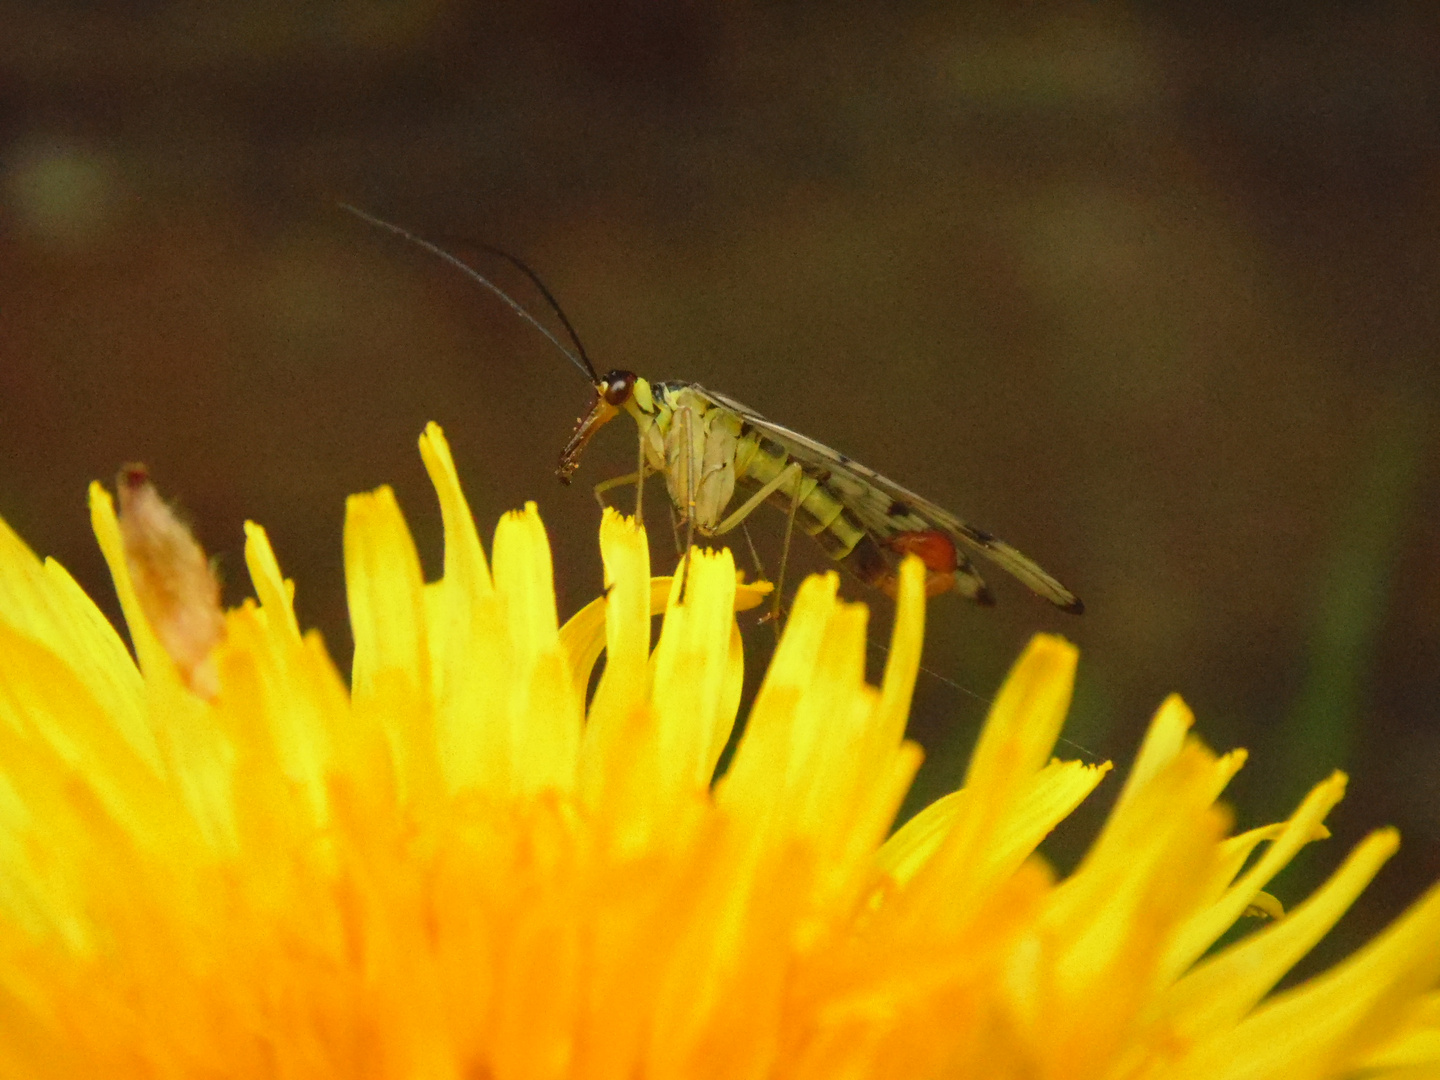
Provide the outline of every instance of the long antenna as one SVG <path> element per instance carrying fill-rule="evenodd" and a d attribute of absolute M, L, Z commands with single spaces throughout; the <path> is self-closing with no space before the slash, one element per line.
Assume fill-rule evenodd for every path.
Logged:
<path fill-rule="evenodd" d="M 505 260 L 518 269 L 532 282 L 561 322 L 594 381 L 599 382 L 595 375 L 596 370 L 581 341 L 578 334 L 559 303 L 539 275 L 529 266 L 514 254 L 483 242 L 471 241 L 478 248 Z"/>
<path fill-rule="evenodd" d="M 578 350 L 578 355 L 565 346 L 550 330 L 500 287 L 451 252 L 395 224 L 370 214 L 350 204 L 342 202 L 337 205 L 366 223 L 400 237 L 439 258 L 494 294 L 522 319 L 534 327 L 595 385 L 600 380 L 573 327 L 548 289 L 534 272 L 516 257 L 502 250 L 483 244 L 478 245 L 487 251 L 503 258 L 522 271 L 536 286 L 559 317 Z"/>

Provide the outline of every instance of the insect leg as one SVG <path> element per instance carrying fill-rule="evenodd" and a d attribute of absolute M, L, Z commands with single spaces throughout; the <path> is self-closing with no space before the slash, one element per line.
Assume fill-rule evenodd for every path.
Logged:
<path fill-rule="evenodd" d="M 633 482 L 639 485 L 643 484 L 644 475 L 640 473 L 633 473 L 605 480 L 595 485 L 594 490 L 595 495 L 602 508 L 607 508 L 609 504 L 605 500 L 604 493 L 614 488 L 627 485 Z"/>
<path fill-rule="evenodd" d="M 684 486 L 686 501 L 686 529 L 685 552 L 683 559 L 679 597 L 683 601 L 687 584 L 689 566 L 694 547 L 694 536 L 697 492 L 694 471 L 694 450 L 692 426 L 693 411 L 688 408 L 677 410 L 676 415 L 680 418 L 683 441 L 681 457 L 684 471 Z"/>
<path fill-rule="evenodd" d="M 774 623 L 777 643 L 780 631 L 781 600 L 784 578 L 786 570 L 797 510 L 800 503 L 803 480 L 803 473 L 797 463 L 792 462 L 786 471 L 781 473 L 782 477 L 792 470 L 795 477 L 795 482 L 782 546 L 781 559 L 776 581 L 771 616 Z"/>
<path fill-rule="evenodd" d="M 637 470 L 635 475 L 636 491 L 636 499 L 635 520 L 637 525 L 643 526 L 642 506 L 644 483 L 647 473 L 647 467 L 645 453 L 645 437 L 642 432 L 637 440 L 638 450 L 638 457 Z"/>
<path fill-rule="evenodd" d="M 669 515 L 677 559 L 684 554 L 684 550 L 679 528 L 679 520 L 676 514 L 676 510 L 672 502 L 668 500 L 666 504 L 669 511 Z"/>
<path fill-rule="evenodd" d="M 761 487 L 737 509 L 723 520 L 716 528 L 712 535 L 722 535 L 732 530 L 750 516 L 769 496 L 782 489 L 785 484 L 798 477 L 796 481 L 797 499 L 800 484 L 803 480 L 803 474 L 798 463 L 792 462 L 772 479 Z"/>
<path fill-rule="evenodd" d="M 739 526 L 744 537 L 757 574 L 757 580 L 768 580 L 760 557 L 745 523 L 742 521 Z"/>
<path fill-rule="evenodd" d="M 775 589 L 772 610 L 768 618 L 775 622 L 777 636 L 779 632 L 781 592 L 797 508 L 800 504 L 805 477 L 799 463 L 792 461 L 772 479 L 762 486 L 734 512 L 721 522 L 715 531 L 716 536 L 731 531 L 737 526 L 743 527 L 744 521 L 769 497 L 793 481 L 792 497 Z M 745 534 L 748 543 L 749 535 L 747 530 Z M 759 566 L 758 554 L 755 560 Z M 754 555 L 753 543 L 751 549 Z"/>

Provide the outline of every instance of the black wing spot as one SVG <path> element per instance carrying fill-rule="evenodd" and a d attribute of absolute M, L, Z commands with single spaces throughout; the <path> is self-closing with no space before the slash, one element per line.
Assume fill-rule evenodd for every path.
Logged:
<path fill-rule="evenodd" d="M 982 546 L 988 546 L 996 540 L 996 537 L 984 530 L 975 528 L 970 526 L 965 526 L 963 530 L 965 534 L 973 541 Z"/>
<path fill-rule="evenodd" d="M 888 515 L 892 517 L 899 517 L 910 516 L 912 513 L 912 508 L 907 504 L 899 500 L 893 500 L 888 509 Z"/>

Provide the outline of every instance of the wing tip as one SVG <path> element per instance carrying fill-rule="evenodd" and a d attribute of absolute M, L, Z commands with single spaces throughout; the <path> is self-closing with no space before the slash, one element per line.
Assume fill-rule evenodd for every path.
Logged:
<path fill-rule="evenodd" d="M 1060 610 L 1066 613 L 1078 616 L 1083 614 L 1085 610 L 1085 606 L 1083 602 L 1080 598 L 1071 595 L 1068 601 L 1053 601 Z"/>

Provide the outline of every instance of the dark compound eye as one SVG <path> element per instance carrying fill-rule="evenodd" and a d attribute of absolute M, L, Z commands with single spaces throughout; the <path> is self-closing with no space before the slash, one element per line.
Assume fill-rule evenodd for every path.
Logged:
<path fill-rule="evenodd" d="M 604 398 L 608 404 L 617 408 L 623 406 L 631 397 L 637 376 L 632 372 L 616 370 L 605 375 L 601 384 Z"/>

